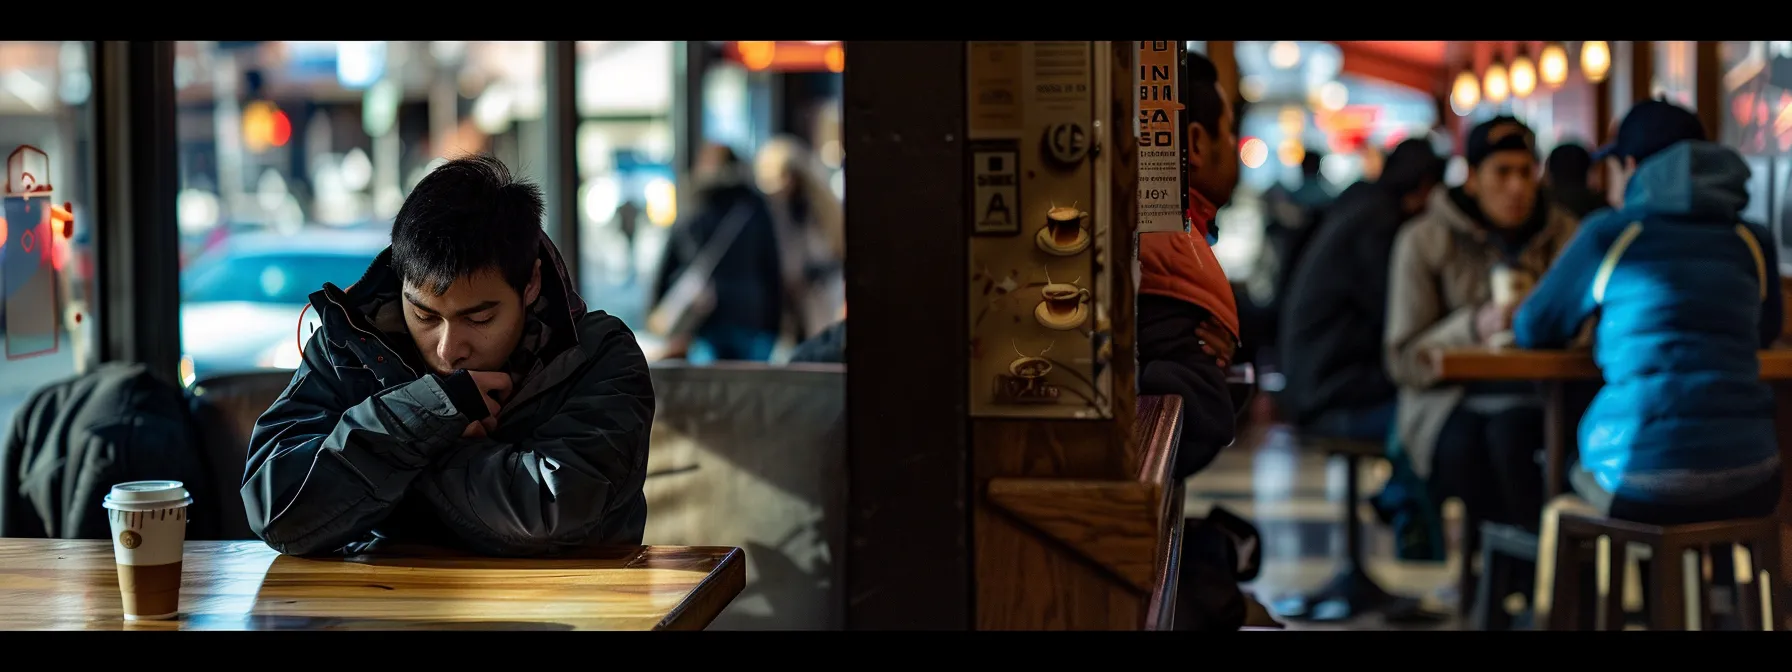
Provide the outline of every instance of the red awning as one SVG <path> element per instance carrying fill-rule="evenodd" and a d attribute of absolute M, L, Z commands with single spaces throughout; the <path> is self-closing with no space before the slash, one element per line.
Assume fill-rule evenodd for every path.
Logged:
<path fill-rule="evenodd" d="M 1443 41 L 1336 41 L 1342 55 L 1342 72 L 1402 85 L 1427 94 L 1441 94 L 1447 91 L 1451 74 L 1449 58 L 1452 53 L 1452 43 Z"/>

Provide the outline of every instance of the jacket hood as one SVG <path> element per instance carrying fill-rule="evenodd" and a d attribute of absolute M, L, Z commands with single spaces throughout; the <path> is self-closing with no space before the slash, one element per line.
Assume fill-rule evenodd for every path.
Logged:
<path fill-rule="evenodd" d="M 1746 184 L 1752 172 L 1737 153 L 1717 143 L 1688 140 L 1672 145 L 1644 161 L 1626 185 L 1624 210 L 1634 216 L 1660 215 L 1702 220 L 1707 219 L 1728 225 L 1735 223 L 1750 200 Z"/>

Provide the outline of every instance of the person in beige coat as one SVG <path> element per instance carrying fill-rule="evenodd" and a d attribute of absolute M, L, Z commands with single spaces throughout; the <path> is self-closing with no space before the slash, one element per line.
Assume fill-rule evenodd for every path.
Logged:
<path fill-rule="evenodd" d="M 1397 236 L 1391 258 L 1385 347 L 1388 372 L 1398 387 L 1397 433 L 1416 473 L 1426 478 L 1433 499 L 1462 498 L 1472 519 L 1496 521 L 1536 530 L 1542 506 L 1543 476 L 1534 454 L 1542 444 L 1542 405 L 1534 384 L 1481 383 L 1465 385 L 1438 381 L 1431 354 L 1438 349 L 1491 345 L 1509 337 L 1511 320 L 1519 298 L 1493 286 L 1496 273 L 1519 291 L 1545 272 L 1576 231 L 1577 218 L 1540 193 L 1534 134 L 1514 117 L 1498 117 L 1472 129 L 1464 153 L 1471 170 L 1460 187 L 1434 189 L 1425 212 L 1408 223 Z"/>

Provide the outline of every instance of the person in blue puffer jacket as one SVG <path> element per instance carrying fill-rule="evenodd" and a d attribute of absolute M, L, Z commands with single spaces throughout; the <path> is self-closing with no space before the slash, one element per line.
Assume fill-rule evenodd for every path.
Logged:
<path fill-rule="evenodd" d="M 1769 346 L 1782 332 L 1783 310 L 1774 237 L 1763 227 L 1741 221 L 1750 171 L 1738 153 L 1707 140 L 1695 114 L 1662 100 L 1635 105 L 1623 121 L 1615 143 L 1601 152 L 1625 185 L 1622 207 L 1593 214 L 1514 317 L 1515 344 L 1527 348 L 1563 348 L 1589 318 L 1598 315 L 1593 354 L 1606 382 L 1583 417 L 1579 434 L 1580 461 L 1568 474 L 1579 501 L 1554 504 L 1544 520 L 1545 544 L 1553 534 L 1555 511 L 1569 507 L 1648 524 L 1676 524 L 1771 515 L 1780 500 L 1781 477 L 1771 388 L 1760 380 L 1757 350 Z"/>
<path fill-rule="evenodd" d="M 1547 504 L 1540 529 L 1533 621 L 1548 623 L 1557 531 L 1564 511 L 1651 524 L 1667 525 L 1772 516 L 1780 500 L 1782 481 L 1771 388 L 1760 380 L 1757 352 L 1777 340 L 1783 328 L 1783 308 L 1774 238 L 1764 227 L 1741 221 L 1750 171 L 1738 153 L 1706 139 L 1703 126 L 1693 113 L 1664 101 L 1647 101 L 1634 106 L 1621 125 L 1615 142 L 1600 153 L 1624 188 L 1621 207 L 1594 212 L 1514 316 L 1515 345 L 1525 348 L 1564 348 L 1595 315 L 1594 356 L 1606 382 L 1582 418 L 1579 433 L 1580 462 L 1568 470 L 1572 493 Z M 1715 576 L 1729 575 L 1729 553 L 1713 554 Z"/>

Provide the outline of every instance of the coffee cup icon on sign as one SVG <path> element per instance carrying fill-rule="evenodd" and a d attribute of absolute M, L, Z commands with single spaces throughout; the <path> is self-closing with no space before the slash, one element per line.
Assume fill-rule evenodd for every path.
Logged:
<path fill-rule="evenodd" d="M 1072 330 L 1080 327 L 1088 320 L 1089 310 L 1090 290 L 1073 283 L 1051 283 L 1044 286 L 1041 290 L 1042 301 L 1035 307 L 1035 318 L 1041 325 L 1054 330 Z"/>
<path fill-rule="evenodd" d="M 1048 212 L 1046 225 L 1041 228 L 1035 237 L 1035 241 L 1040 250 L 1054 256 L 1073 256 L 1086 250 L 1092 242 L 1092 235 L 1081 225 L 1089 214 L 1079 209 L 1074 203 L 1070 206 L 1053 206 Z"/>

